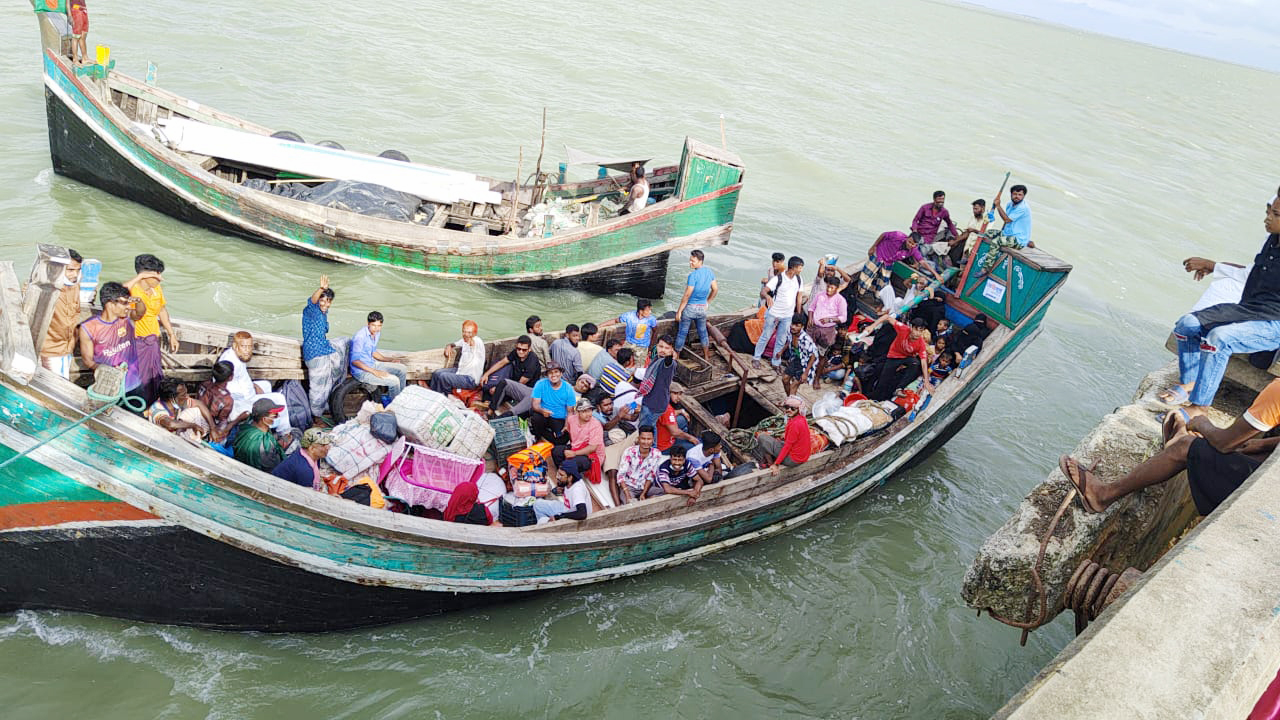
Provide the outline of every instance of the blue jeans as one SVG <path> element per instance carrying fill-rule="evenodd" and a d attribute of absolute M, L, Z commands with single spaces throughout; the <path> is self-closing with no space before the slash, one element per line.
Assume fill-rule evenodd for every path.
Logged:
<path fill-rule="evenodd" d="M 404 388 L 407 381 L 407 368 L 402 364 L 376 361 L 373 366 L 378 370 L 388 373 L 390 377 L 383 378 L 362 370 L 354 370 L 353 375 L 359 382 L 367 384 L 386 388 L 386 392 L 393 400 Z"/>
<path fill-rule="evenodd" d="M 1180 383 L 1196 383 L 1190 393 L 1190 402 L 1194 405 L 1206 406 L 1212 404 L 1231 355 L 1235 353 L 1247 353 L 1280 348 L 1280 321 L 1252 321 L 1220 325 L 1205 333 L 1198 320 L 1193 314 L 1186 314 L 1177 321 L 1173 330 L 1178 346 Z"/>
<path fill-rule="evenodd" d="M 771 313 L 766 313 L 764 320 L 763 328 L 759 338 L 756 343 L 753 354 L 753 360 L 758 360 L 762 358 L 765 348 L 775 332 L 784 321 L 788 323 L 787 327 L 789 327 L 789 319 L 774 317 Z M 775 352 L 771 359 L 771 364 L 775 367 L 781 366 L 781 352 Z"/>
<path fill-rule="evenodd" d="M 699 340 L 705 352 L 709 347 L 709 339 L 706 325 L 707 305 L 703 304 L 690 304 L 685 307 L 682 313 L 675 341 L 675 349 L 678 354 L 684 346 L 685 340 L 691 323 L 696 324 Z"/>
<path fill-rule="evenodd" d="M 843 380 L 846 374 L 846 369 L 841 367 L 826 373 L 825 378 L 829 380 L 836 381 Z"/>
<path fill-rule="evenodd" d="M 661 412 L 655 413 L 642 404 L 640 408 L 640 414 L 637 421 L 637 428 L 647 427 L 645 426 L 656 428 L 657 419 L 661 416 Z"/>
<path fill-rule="evenodd" d="M 535 515 L 540 522 L 544 517 L 549 520 L 554 519 L 556 515 L 564 513 L 569 511 L 562 499 L 535 499 L 532 505 Z"/>

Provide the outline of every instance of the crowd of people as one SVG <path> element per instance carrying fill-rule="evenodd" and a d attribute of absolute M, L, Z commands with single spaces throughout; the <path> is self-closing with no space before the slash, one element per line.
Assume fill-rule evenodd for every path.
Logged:
<path fill-rule="evenodd" d="M 717 344 L 731 351 L 731 342 L 706 320 L 720 288 L 702 250 L 692 250 L 684 290 L 674 312 L 674 334 L 660 335 L 652 301 L 637 298 L 634 309 L 600 323 L 568 324 L 554 342 L 545 338 L 542 318 L 532 314 L 510 350 L 490 362 L 476 321 L 463 321 L 459 338 L 444 348 L 445 367 L 433 371 L 427 384 L 436 392 L 456 395 L 492 417 L 524 417 L 536 441 L 550 444 L 551 478 L 573 485 L 578 479 L 606 480 L 615 503 L 624 504 L 663 494 L 682 495 L 693 504 L 707 485 L 752 468 L 726 467 L 725 439 L 711 429 L 695 433 L 684 405 L 685 388 L 675 381 L 677 357 L 694 332 L 705 359 Z M 213 365 L 208 379 L 198 383 L 165 376 L 166 355 L 179 352 L 163 290 L 165 263 L 150 253 L 135 257 L 134 276 L 124 283 L 104 282 L 98 290 L 101 312 L 80 323 L 79 276 L 83 257 L 70 249 L 41 354 L 44 367 L 70 378 L 78 345 L 79 365 L 91 371 L 103 364 L 123 368 L 126 395 L 140 399 L 146 418 L 192 443 L 206 443 L 248 465 L 309 487 L 325 489 L 320 467 L 333 438 L 325 427 L 331 392 L 350 374 L 386 405 L 410 382 L 404 356 L 379 349 L 385 317 L 371 310 L 349 339 L 330 339 L 329 314 L 336 296 L 325 276 L 306 300 L 301 313 L 301 358 L 307 381 L 305 404 L 316 427 L 293 427 L 284 392 L 250 376 L 255 343 L 249 331 L 238 331 Z M 954 228 L 940 194 L 912 221 L 912 235 L 883 233 L 870 248 L 867 269 L 855 278 L 826 257 L 806 289 L 803 259 L 775 254 L 760 289 L 760 316 L 743 324 L 752 336 L 754 369 L 767 356 L 783 381 L 787 422 L 781 438 L 762 433 L 753 452 L 760 468 L 790 467 L 807 461 L 811 449 L 800 386 L 828 381 L 876 399 L 889 399 L 918 378 L 926 390 L 947 376 L 969 344 L 981 344 L 986 328 L 985 318 L 960 332 L 952 328 L 925 277 L 939 278 L 950 262 L 964 260 L 972 234 L 986 227 Z M 900 258 L 920 272 L 899 297 L 884 269 Z M 939 237 L 962 252 L 917 253 L 920 237 Z M 576 508 L 544 509 L 543 517 L 576 517 Z M 607 325 L 618 325 L 616 336 L 601 331 Z"/>

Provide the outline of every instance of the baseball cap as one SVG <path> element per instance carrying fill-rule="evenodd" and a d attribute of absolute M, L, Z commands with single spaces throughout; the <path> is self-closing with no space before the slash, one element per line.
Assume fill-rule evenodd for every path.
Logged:
<path fill-rule="evenodd" d="M 259 418 L 269 414 L 276 414 L 283 410 L 284 406 L 278 404 L 274 401 L 268 398 L 263 397 L 254 402 L 251 409 L 251 416 L 255 418 Z"/>
<path fill-rule="evenodd" d="M 326 445 L 332 444 L 332 434 L 319 428 L 309 428 L 303 434 L 300 443 L 302 447 L 306 448 L 315 444 Z"/>

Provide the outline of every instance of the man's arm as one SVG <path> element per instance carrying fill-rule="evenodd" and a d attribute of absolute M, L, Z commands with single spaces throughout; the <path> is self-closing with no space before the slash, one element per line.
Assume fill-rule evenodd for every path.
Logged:
<path fill-rule="evenodd" d="M 1200 280 L 1207 275 L 1212 275 L 1219 264 L 1237 268 L 1243 268 L 1244 266 L 1233 263 L 1220 263 L 1201 257 L 1190 257 L 1183 261 L 1184 270 L 1190 273 L 1194 273 L 1196 282 Z"/>
<path fill-rule="evenodd" d="M 540 398 L 535 395 L 531 399 L 532 410 L 541 414 L 545 417 L 551 417 L 551 412 L 543 408 Z"/>
<path fill-rule="evenodd" d="M 498 371 L 509 364 L 509 359 L 504 356 L 497 361 L 486 371 L 482 375 L 479 382 L 481 385 L 485 384 L 492 374 Z"/>
<path fill-rule="evenodd" d="M 881 233 L 875 240 L 872 245 L 869 249 L 867 254 L 869 259 L 874 258 L 877 250 L 878 246 L 884 238 L 887 233 Z"/>
<path fill-rule="evenodd" d="M 664 423 L 671 436 L 686 440 L 696 444 L 700 442 L 699 439 L 680 429 L 676 422 Z"/>
<path fill-rule="evenodd" d="M 325 290 L 329 287 L 327 275 L 321 275 L 318 288 L 313 292 L 310 298 L 310 302 L 317 305 L 319 301 L 324 290 Z"/>
<path fill-rule="evenodd" d="M 1245 442 L 1258 435 L 1260 431 L 1247 421 L 1243 416 L 1237 417 L 1231 425 L 1226 428 L 1218 428 L 1206 415 L 1195 415 L 1187 425 L 1187 429 L 1202 436 L 1216 450 L 1221 453 L 1229 453 L 1238 451 Z"/>
<path fill-rule="evenodd" d="M 79 344 L 81 359 L 84 365 L 90 370 L 96 369 L 97 364 L 93 356 L 93 342 L 88 332 L 82 325 L 77 328 L 77 333 L 79 337 Z"/>
<path fill-rule="evenodd" d="M 716 296 L 718 292 L 718 283 L 714 278 L 710 287 L 710 291 L 708 295 L 707 302 L 708 305 L 713 301 Z"/>
<path fill-rule="evenodd" d="M 178 339 L 170 321 L 170 318 L 167 307 L 161 309 L 158 315 L 158 319 L 161 326 L 165 331 L 169 339 L 169 348 L 171 353 L 178 353 L 179 345 Z"/>
<path fill-rule="evenodd" d="M 942 216 L 949 231 L 952 236 L 955 236 L 959 234 L 957 227 L 953 221 L 948 210 L 944 209 Z"/>
<path fill-rule="evenodd" d="M 160 280 L 162 276 L 158 273 L 153 271 L 143 271 L 138 273 L 131 279 L 123 283 L 124 287 L 127 289 L 132 290 L 135 285 L 145 279 L 153 279 Z"/>
<path fill-rule="evenodd" d="M 926 204 L 921 206 L 917 211 L 909 227 L 910 230 L 915 233 L 920 233 L 920 225 L 926 214 L 930 204 Z"/>
<path fill-rule="evenodd" d="M 1004 223 L 1008 223 L 1011 222 L 1000 201 L 1001 199 L 999 194 L 997 194 L 993 201 L 994 208 L 1001 218 Z"/>

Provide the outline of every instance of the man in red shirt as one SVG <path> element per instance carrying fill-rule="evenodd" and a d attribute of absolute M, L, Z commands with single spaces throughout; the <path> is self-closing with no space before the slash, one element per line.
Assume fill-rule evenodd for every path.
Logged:
<path fill-rule="evenodd" d="M 1232 494 L 1270 455 L 1280 441 L 1280 437 L 1258 438 L 1260 434 L 1280 426 L 1280 378 L 1265 387 L 1247 411 L 1226 428 L 1220 428 L 1197 410 L 1180 409 L 1170 413 L 1165 422 L 1163 449 L 1119 479 L 1108 483 L 1101 482 L 1093 471 L 1069 456 L 1062 456 L 1059 461 L 1060 470 L 1078 490 L 1081 503 L 1088 513 L 1101 512 L 1116 501 L 1140 489 L 1165 482 L 1185 471 L 1192 498 L 1199 514 L 1207 515 Z"/>
<path fill-rule="evenodd" d="M 682 402 L 684 390 L 683 386 L 676 382 L 672 382 L 669 390 L 670 396 L 667 408 L 658 418 L 656 422 L 656 447 L 665 455 L 668 449 L 677 444 L 687 450 L 700 443 L 699 439 L 690 434 L 678 424 L 681 419 L 680 413 L 675 406 Z"/>
<path fill-rule="evenodd" d="M 886 361 L 882 367 L 879 377 L 867 395 L 870 399 L 881 401 L 891 399 L 895 391 L 907 385 L 919 377 L 924 378 L 924 391 L 932 390 L 932 386 L 929 381 L 928 332 L 925 321 L 920 318 L 913 319 L 910 325 L 899 322 L 890 315 L 884 315 L 865 329 L 864 334 L 870 333 L 886 322 L 891 322 L 896 334 L 889 348 Z"/>
<path fill-rule="evenodd" d="M 792 467 L 801 464 L 809 459 L 811 452 L 811 444 L 809 428 L 804 413 L 804 401 L 799 397 L 791 394 L 783 401 L 783 411 L 787 418 L 784 437 L 780 440 L 763 431 L 756 434 L 757 445 L 753 452 L 762 467 L 768 466 L 773 473 L 777 473 L 780 466 Z"/>

